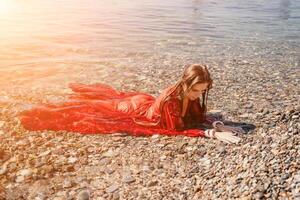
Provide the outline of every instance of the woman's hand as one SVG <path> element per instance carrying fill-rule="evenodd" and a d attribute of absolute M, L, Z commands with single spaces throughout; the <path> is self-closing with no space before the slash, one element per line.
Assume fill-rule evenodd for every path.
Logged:
<path fill-rule="evenodd" d="M 215 138 L 219 140 L 230 144 L 231 143 L 237 143 L 242 139 L 240 138 L 236 136 L 235 136 L 233 132 L 228 132 L 230 131 L 224 132 L 217 131 L 214 129 L 209 129 L 205 131 L 205 136 L 211 138 Z"/>
<path fill-rule="evenodd" d="M 225 126 L 221 126 L 220 129 L 222 132 L 231 132 L 235 135 L 241 134 L 245 134 L 245 132 L 241 127 L 237 127 L 227 126 L 223 125 Z"/>
<path fill-rule="evenodd" d="M 223 123 L 224 122 L 219 121 L 215 121 L 214 123 L 213 121 L 213 126 L 216 131 L 223 132 L 231 132 L 235 135 L 241 134 L 245 134 L 245 131 L 240 127 L 225 126 Z"/>
<path fill-rule="evenodd" d="M 235 136 L 233 132 L 215 132 L 215 138 L 217 138 L 219 140 L 230 144 L 231 143 L 237 143 L 242 139 L 240 138 L 236 136 Z"/>

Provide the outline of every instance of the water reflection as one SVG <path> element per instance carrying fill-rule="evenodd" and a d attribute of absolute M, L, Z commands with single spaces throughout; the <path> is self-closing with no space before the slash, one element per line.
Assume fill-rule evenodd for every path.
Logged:
<path fill-rule="evenodd" d="M 289 19 L 290 15 L 290 0 L 280 0 L 279 7 L 279 13 L 280 19 L 284 19 L 285 20 Z"/>
<path fill-rule="evenodd" d="M 101 1 L 87 0 L 50 0 L 39 1 L 35 0 L 28 1 L 0 0 L 0 68 L 3 74 L 6 68 L 13 66 L 17 67 L 27 63 L 36 63 L 31 66 L 37 68 L 44 66 L 48 66 L 56 62 L 88 63 L 92 61 L 104 62 L 118 62 L 128 66 L 131 62 L 135 64 L 137 57 L 141 55 L 140 61 L 144 62 L 148 59 L 153 59 L 148 61 L 151 65 L 164 56 L 169 58 L 173 56 L 191 60 L 202 58 L 215 60 L 216 55 L 220 56 L 225 54 L 223 49 L 231 49 L 225 53 L 236 54 L 247 42 L 251 45 L 269 40 L 279 42 L 290 41 L 294 44 L 299 45 L 300 19 L 298 15 L 300 2 L 296 0 L 252 1 L 248 0 L 244 1 L 235 0 L 227 1 L 205 0 L 175 0 L 171 1 L 149 0 L 143 0 L 135 2 L 123 0 L 105 0 Z M 253 45 L 254 49 L 259 47 Z"/>

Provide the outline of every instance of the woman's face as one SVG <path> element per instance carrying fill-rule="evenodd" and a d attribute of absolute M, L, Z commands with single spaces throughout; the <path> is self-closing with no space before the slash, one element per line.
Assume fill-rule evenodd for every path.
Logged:
<path fill-rule="evenodd" d="M 196 99 L 200 96 L 201 96 L 204 91 L 205 93 L 205 91 L 208 87 L 209 84 L 207 83 L 198 83 L 194 85 L 193 85 L 191 89 L 187 95 L 188 99 L 192 101 Z"/>

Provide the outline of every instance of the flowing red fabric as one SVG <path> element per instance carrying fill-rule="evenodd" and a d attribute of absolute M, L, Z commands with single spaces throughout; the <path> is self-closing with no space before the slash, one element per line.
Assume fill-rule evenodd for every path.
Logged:
<path fill-rule="evenodd" d="M 118 91 L 108 85 L 100 83 L 92 84 L 72 83 L 68 85 L 73 91 L 68 101 L 56 105 L 52 104 L 43 104 L 20 113 L 20 120 L 25 129 L 34 131 L 39 130 L 64 130 L 73 132 L 77 132 L 85 134 L 96 134 L 125 133 L 137 136 L 147 136 L 155 134 L 170 135 L 183 135 L 193 137 L 204 136 L 204 131 L 198 128 L 194 128 L 186 129 L 183 120 L 180 115 L 181 113 L 181 105 L 179 99 L 171 96 L 164 104 L 162 114 L 159 109 L 160 102 L 163 98 L 173 88 L 171 86 L 167 88 L 156 98 L 148 94 L 140 92 L 124 92 Z M 193 120 L 197 122 L 200 104 L 198 100 L 190 104 L 188 111 Z"/>

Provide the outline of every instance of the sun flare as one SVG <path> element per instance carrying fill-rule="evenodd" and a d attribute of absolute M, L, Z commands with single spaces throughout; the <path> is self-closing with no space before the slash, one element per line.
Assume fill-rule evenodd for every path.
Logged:
<path fill-rule="evenodd" d="M 14 9 L 14 5 L 12 1 L 6 0 L 0 0 L 0 15 L 8 14 L 11 13 Z"/>

